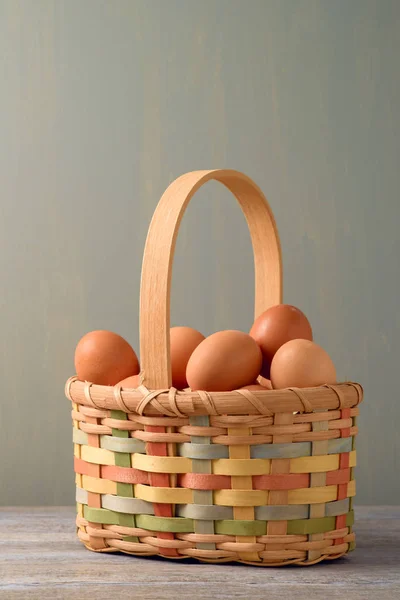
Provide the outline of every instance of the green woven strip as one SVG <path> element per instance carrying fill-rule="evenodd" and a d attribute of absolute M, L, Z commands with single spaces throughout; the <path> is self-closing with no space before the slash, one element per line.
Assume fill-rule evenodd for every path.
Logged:
<path fill-rule="evenodd" d="M 73 430 L 73 443 L 75 444 L 84 445 L 88 445 L 88 434 L 83 431 L 74 427 Z"/>
<path fill-rule="evenodd" d="M 293 520 L 307 519 L 309 512 L 309 505 L 278 505 L 276 506 L 271 505 L 267 506 L 261 506 L 255 507 L 255 518 L 259 520 L 272 521 L 282 520 L 286 521 Z"/>
<path fill-rule="evenodd" d="M 227 446 L 216 444 L 181 443 L 177 445 L 178 455 L 182 457 L 204 460 L 209 460 L 223 458 L 229 458 L 229 451 Z"/>
<path fill-rule="evenodd" d="M 223 521 L 215 521 L 215 533 L 224 535 L 247 536 L 254 536 L 265 535 L 267 530 L 267 523 L 263 521 L 228 520 Z"/>
<path fill-rule="evenodd" d="M 342 438 L 332 439 L 328 441 L 328 454 L 346 453 L 352 451 L 353 437 L 348 437 L 346 438 Z"/>
<path fill-rule="evenodd" d="M 118 513 L 109 510 L 96 508 L 92 508 L 84 504 L 83 510 L 84 518 L 90 522 L 113 525 L 120 525 L 119 517 L 122 516 Z"/>
<path fill-rule="evenodd" d="M 289 521 L 288 523 L 287 534 L 292 535 L 305 535 L 317 533 L 323 533 L 335 530 L 336 517 L 332 516 L 330 517 L 316 518 L 297 521 Z M 354 512 L 347 513 L 346 524 L 348 527 L 354 522 Z"/>
<path fill-rule="evenodd" d="M 233 519 L 233 507 L 218 506 L 212 505 L 189 504 L 187 505 L 176 505 L 176 516 L 198 520 L 212 521 L 217 520 Z"/>
<path fill-rule="evenodd" d="M 160 517 L 148 515 L 137 515 L 136 520 L 138 527 L 152 531 L 159 532 L 169 532 L 190 533 L 194 533 L 194 524 L 192 519 L 177 518 L 169 517 Z"/>
<path fill-rule="evenodd" d="M 325 516 L 337 516 L 348 513 L 351 509 L 350 505 L 349 498 L 345 498 L 345 499 L 328 503 L 326 503 L 325 508 Z"/>
<path fill-rule="evenodd" d="M 113 436 L 104 435 L 100 436 L 100 447 L 106 449 L 110 450 L 117 453 L 145 453 L 145 445 L 143 441 L 128 437 L 120 437 L 113 433 Z M 122 433 L 127 433 L 129 432 L 124 432 L 120 431 Z M 117 410 L 112 412 L 118 412 Z M 119 431 L 114 429 L 113 431 Z"/>
<path fill-rule="evenodd" d="M 356 547 L 356 542 L 354 541 L 349 543 L 349 547 L 348 552 L 353 552 Z"/>
<path fill-rule="evenodd" d="M 278 458 L 294 458 L 307 456 L 311 456 L 311 442 L 300 442 L 296 443 L 287 443 L 263 444 L 251 446 L 251 458 L 269 458 L 273 459 Z"/>
<path fill-rule="evenodd" d="M 119 520 L 118 525 L 125 527 L 129 527 L 133 528 L 136 527 L 135 519 L 134 515 L 120 513 L 116 513 L 119 515 Z M 136 537 L 136 541 L 139 541 L 138 537 L 137 539 Z"/>
<path fill-rule="evenodd" d="M 135 536 L 127 536 L 123 537 L 122 541 L 127 542 L 137 542 L 137 539 L 139 539 Z"/>
<path fill-rule="evenodd" d="M 194 533 L 193 522 L 191 519 L 181 519 L 175 518 L 157 517 L 149 515 L 137 515 L 136 520 L 136 525 L 134 524 L 132 515 L 118 513 L 111 510 L 94 508 L 84 505 L 84 516 L 89 522 L 113 525 L 121 525 L 131 527 L 139 527 L 150 531 L 165 532 L 187 532 Z"/>
<path fill-rule="evenodd" d="M 182 518 L 158 517 L 143 514 L 136 516 L 136 526 L 153 532 L 169 532 L 194 533 L 194 519 Z M 241 536 L 266 535 L 267 521 L 220 520 L 215 522 L 215 533 L 219 534 Z M 335 516 L 319 518 L 289 521 L 287 531 L 288 535 L 305 535 L 317 533 L 323 533 L 335 530 Z M 84 505 L 83 509 L 85 518 L 90 522 L 115 525 L 120 524 L 130 527 L 136 527 L 132 522 L 133 516 L 116 512 L 111 510 L 92 508 Z M 350 527 L 354 521 L 354 512 L 347 513 L 346 526 Z"/>
<path fill-rule="evenodd" d="M 266 444 L 255 445 L 251 446 L 251 458 L 293 458 L 311 456 L 311 442 L 298 442 L 296 443 L 288 443 Z M 229 451 L 227 446 L 216 444 L 178 443 L 178 455 L 186 458 L 209 460 L 220 458 L 229 458 Z M 353 444 L 353 437 L 328 440 L 328 454 L 333 454 L 345 452 L 350 452 Z"/>
<path fill-rule="evenodd" d="M 335 517 L 325 517 L 321 518 L 307 519 L 299 521 L 292 521 L 288 522 L 287 534 L 292 535 L 304 535 L 318 533 L 323 533 L 335 530 Z"/>
<path fill-rule="evenodd" d="M 120 482 L 116 482 L 117 488 L 117 492 L 118 496 L 126 497 L 131 499 L 134 495 L 132 489 L 132 484 Z"/>
<path fill-rule="evenodd" d="M 153 504 L 137 498 L 116 496 L 107 494 L 103 494 L 101 498 L 103 508 L 111 510 L 119 513 L 134 514 L 148 514 L 153 515 L 154 511 Z"/>
<path fill-rule="evenodd" d="M 129 453 L 115 452 L 114 456 L 115 458 L 115 465 L 120 467 L 124 467 L 131 468 L 131 458 Z M 129 439 L 129 432 L 127 431 L 112 428 L 112 433 L 113 437 L 118 438 L 125 439 Z M 119 411 L 113 410 L 111 413 L 111 418 L 118 420 L 127 420 L 127 415 L 123 411 Z M 118 483 L 117 486 L 118 489 Z"/>
<path fill-rule="evenodd" d="M 116 483 L 117 491 L 117 496 L 129 498 L 133 498 L 134 494 L 134 488 L 132 484 L 118 482 Z M 131 453 L 114 452 L 115 465 L 119 467 L 130 468 L 131 466 Z M 121 512 L 118 512 L 119 516 L 119 525 L 123 526 L 134 527 L 136 526 L 134 514 L 125 514 Z M 129 440 L 129 433 L 128 431 L 112 428 L 112 436 L 117 439 L 125 440 Z M 117 420 L 126 421 L 127 417 L 126 413 L 122 411 L 112 410 L 111 413 L 111 418 Z M 135 541 L 140 542 L 137 537 Z"/>
<path fill-rule="evenodd" d="M 83 510 L 84 516 L 89 522 L 114 525 L 119 525 L 127 527 L 135 527 L 135 520 L 133 515 L 124 514 L 109 510 L 105 509 L 94 508 L 84 505 Z"/>
<path fill-rule="evenodd" d="M 251 458 L 293 458 L 311 455 L 311 442 L 301 442 L 289 444 L 264 444 L 251 446 Z M 145 446 L 144 442 L 129 437 L 128 432 L 113 429 L 113 436 L 100 435 L 100 447 L 119 453 L 145 453 Z M 220 458 L 229 458 L 228 447 L 217 444 L 205 444 L 183 443 L 177 445 L 178 455 L 182 457 L 210 460 Z M 345 438 L 339 438 L 328 441 L 328 454 L 333 454 L 345 452 L 349 452 L 355 448 L 355 436 Z M 88 445 L 87 434 L 79 429 L 73 428 L 73 442 L 82 445 Z M 121 411 L 112 411 L 113 414 L 118 414 L 118 419 L 124 420 L 121 415 L 127 415 Z M 356 417 L 353 422 L 356 426 Z"/>

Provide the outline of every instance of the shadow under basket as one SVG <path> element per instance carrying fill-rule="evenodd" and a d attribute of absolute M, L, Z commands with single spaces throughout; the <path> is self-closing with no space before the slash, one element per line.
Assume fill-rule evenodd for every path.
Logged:
<path fill-rule="evenodd" d="M 99 552 L 121 552 L 142 556 L 158 555 L 173 559 L 188 558 L 217 563 L 236 561 L 260 566 L 309 565 L 343 556 L 355 548 L 353 501 L 355 490 L 354 478 L 356 422 L 363 393 L 359 384 L 349 382 L 312 388 L 256 391 L 240 390 L 229 392 L 178 391 L 171 386 L 169 347 L 169 307 L 172 261 L 179 224 L 190 198 L 201 185 L 210 180 L 220 181 L 234 194 L 245 215 L 253 243 L 256 282 L 255 318 L 269 307 L 282 301 L 280 245 L 272 212 L 260 189 L 246 176 L 236 171 L 217 170 L 187 173 L 171 184 L 159 202 L 149 229 L 142 267 L 140 322 L 141 385 L 136 389 L 100 386 L 71 377 L 66 384 L 66 395 L 72 402 L 73 433 L 78 536 L 88 549 Z"/>

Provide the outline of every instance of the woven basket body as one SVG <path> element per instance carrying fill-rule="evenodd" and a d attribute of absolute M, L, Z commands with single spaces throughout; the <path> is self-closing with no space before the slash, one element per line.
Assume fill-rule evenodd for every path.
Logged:
<path fill-rule="evenodd" d="M 163 195 L 150 226 L 143 262 L 140 317 L 142 384 L 138 389 L 132 390 L 95 385 L 72 378 L 67 382 L 66 393 L 72 404 L 78 535 L 88 549 L 103 552 L 121 551 L 139 555 L 159 555 L 175 559 L 189 557 L 208 562 L 236 561 L 263 566 L 276 566 L 293 563 L 307 565 L 342 556 L 354 548 L 353 513 L 356 420 L 362 395 L 362 387 L 352 382 L 315 388 L 249 392 L 245 390 L 215 393 L 178 391 L 171 387 L 169 352 L 169 305 L 172 259 L 178 227 L 186 206 L 196 189 L 211 178 L 220 181 L 236 196 L 245 214 L 252 238 L 255 260 L 256 287 L 255 316 L 281 300 L 281 266 L 279 242 L 272 213 L 262 193 L 249 178 L 235 171 L 204 171 L 186 174 L 174 182 Z"/>

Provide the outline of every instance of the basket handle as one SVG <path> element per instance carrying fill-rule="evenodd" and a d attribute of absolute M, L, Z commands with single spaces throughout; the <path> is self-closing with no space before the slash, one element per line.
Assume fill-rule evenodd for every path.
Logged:
<path fill-rule="evenodd" d="M 255 269 L 255 318 L 270 306 L 281 303 L 282 293 L 282 270 L 280 244 L 274 217 L 265 197 L 256 184 L 242 173 L 232 170 L 207 170 L 186 173 L 171 183 L 162 196 L 153 216 L 148 233 L 143 258 L 140 299 L 140 351 L 143 383 L 150 389 L 162 389 L 171 387 L 170 344 L 170 292 L 173 258 L 179 226 L 185 210 L 196 190 L 209 180 L 219 181 L 231 191 L 238 201 L 246 218 L 252 240 Z"/>

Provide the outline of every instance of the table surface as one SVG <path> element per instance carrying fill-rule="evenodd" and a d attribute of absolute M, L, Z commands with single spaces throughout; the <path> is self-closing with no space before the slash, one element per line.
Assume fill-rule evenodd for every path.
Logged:
<path fill-rule="evenodd" d="M 199 564 L 194 561 L 170 561 L 160 558 L 140 558 L 118 554 L 101 554 L 88 551 L 76 538 L 74 522 L 75 515 L 73 507 L 0 508 L 0 597 L 8 600 L 31 598 L 42 600 L 72 598 L 79 600 L 92 600 L 136 598 L 146 600 L 187 598 L 191 600 L 226 599 L 264 600 L 270 596 L 274 599 L 309 600 L 326 598 L 330 600 L 348 598 L 355 600 L 383 600 L 400 598 L 400 507 L 356 507 L 356 523 L 357 549 L 347 557 L 309 567 L 262 568 L 242 565 L 219 565 Z"/>

